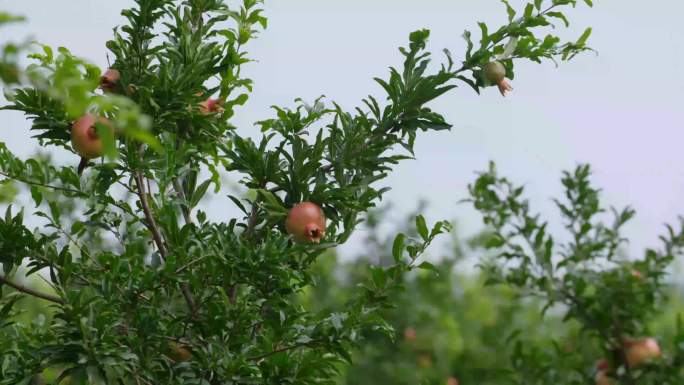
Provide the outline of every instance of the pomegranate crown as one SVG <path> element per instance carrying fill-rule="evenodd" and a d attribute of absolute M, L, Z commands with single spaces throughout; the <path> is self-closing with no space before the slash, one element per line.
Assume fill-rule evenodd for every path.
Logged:
<path fill-rule="evenodd" d="M 319 226 L 313 223 L 310 223 L 305 226 L 305 233 L 308 240 L 315 243 L 320 243 L 321 240 L 325 233 L 319 227 Z"/>

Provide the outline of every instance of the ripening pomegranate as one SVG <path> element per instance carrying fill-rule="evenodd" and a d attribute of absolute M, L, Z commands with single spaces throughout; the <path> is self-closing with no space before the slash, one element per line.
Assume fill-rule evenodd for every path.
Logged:
<path fill-rule="evenodd" d="M 82 158 L 89 159 L 97 158 L 103 156 L 103 147 L 101 139 L 97 133 L 95 125 L 97 120 L 100 123 L 110 126 L 109 121 L 103 117 L 97 117 L 91 114 L 86 114 L 73 123 L 71 131 L 72 146 L 75 152 L 79 154 Z"/>
<path fill-rule="evenodd" d="M 319 243 L 325 234 L 326 228 L 326 217 L 321 207 L 314 203 L 310 202 L 301 202 L 293 207 L 290 211 L 285 222 L 285 226 L 287 231 L 293 238 L 297 242 Z"/>
<path fill-rule="evenodd" d="M 217 99 L 207 98 L 206 100 L 200 103 L 199 108 L 200 112 L 206 115 L 210 114 L 224 112 L 222 107 L 225 102 L 223 99 Z"/>
<path fill-rule="evenodd" d="M 416 340 L 417 336 L 416 330 L 415 329 L 411 327 L 407 327 L 404 331 L 404 333 L 403 333 L 405 341 L 410 342 L 412 342 Z"/>
<path fill-rule="evenodd" d="M 447 380 L 446 385 L 459 385 L 459 382 L 457 378 L 453 377 L 449 377 Z"/>
<path fill-rule="evenodd" d="M 488 83 L 492 85 L 497 85 L 502 96 L 506 96 L 506 92 L 513 91 L 512 85 L 506 77 L 506 68 L 501 62 L 497 61 L 493 61 L 484 65 L 483 69 L 485 78 Z"/>
<path fill-rule="evenodd" d="M 604 359 L 599 360 L 596 365 L 597 370 L 602 371 L 607 371 L 610 369 L 610 365 L 608 361 L 604 358 Z"/>
<path fill-rule="evenodd" d="M 192 354 L 182 345 L 175 342 L 169 342 L 169 356 L 173 361 L 178 362 L 184 362 L 188 361 L 192 358 Z"/>
<path fill-rule="evenodd" d="M 615 385 L 615 384 L 612 378 L 608 376 L 607 372 L 601 370 L 596 373 L 595 377 L 595 381 L 596 385 Z"/>
<path fill-rule="evenodd" d="M 653 337 L 636 340 L 627 339 L 624 344 L 625 350 L 625 356 L 630 367 L 635 367 L 652 359 L 660 357 L 661 351 L 659 344 Z"/>
<path fill-rule="evenodd" d="M 608 374 L 610 370 L 610 363 L 604 358 L 597 362 L 596 366 L 597 370 L 595 377 L 595 381 L 596 385 L 615 385 L 613 380 Z"/>
<path fill-rule="evenodd" d="M 111 68 L 106 70 L 100 79 L 100 87 L 103 91 L 108 92 L 114 92 L 118 86 L 118 82 L 120 78 L 120 71 Z"/>

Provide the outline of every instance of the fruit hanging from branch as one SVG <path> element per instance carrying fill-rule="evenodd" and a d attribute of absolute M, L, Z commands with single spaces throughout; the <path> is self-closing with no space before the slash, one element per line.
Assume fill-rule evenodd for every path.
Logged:
<path fill-rule="evenodd" d="M 223 104 L 226 102 L 222 99 L 218 99 L 208 98 L 206 100 L 200 103 L 199 108 L 200 112 L 205 115 L 223 112 Z"/>
<path fill-rule="evenodd" d="M 72 124 L 71 133 L 71 140 L 74 151 L 81 156 L 81 161 L 78 167 L 79 176 L 87 165 L 89 160 L 103 156 L 103 145 L 102 140 L 96 130 L 96 122 L 111 127 L 110 121 L 103 117 L 97 117 L 91 114 L 86 114 L 78 119 Z"/>
<path fill-rule="evenodd" d="M 626 361 L 630 367 L 635 367 L 661 356 L 661 350 L 657 341 L 653 338 L 645 338 L 636 340 L 628 339 L 624 342 Z"/>
<path fill-rule="evenodd" d="M 506 93 L 513 90 L 512 86 L 510 82 L 506 77 L 506 68 L 501 62 L 497 61 L 493 61 L 484 65 L 483 70 L 485 78 L 488 84 L 493 85 L 497 85 L 501 94 L 505 97 Z"/>
<path fill-rule="evenodd" d="M 311 202 L 302 202 L 293 206 L 288 215 L 285 224 L 286 229 L 296 242 L 305 243 L 319 243 L 325 234 L 326 228 L 326 218 L 324 213 L 320 206 Z"/>
<path fill-rule="evenodd" d="M 178 362 L 185 362 L 189 361 L 192 357 L 192 353 L 183 345 L 173 341 L 169 343 L 169 351 L 168 355 L 173 361 Z"/>
<path fill-rule="evenodd" d="M 417 336 L 417 334 L 415 329 L 411 327 L 407 327 L 404 331 L 404 337 L 405 341 L 410 342 L 412 342 L 416 340 Z"/>
<path fill-rule="evenodd" d="M 120 75 L 120 71 L 111 68 L 106 70 L 100 79 L 100 88 L 105 92 L 115 92 L 119 85 Z"/>
<path fill-rule="evenodd" d="M 596 373 L 595 377 L 595 381 L 596 385 L 615 385 L 615 384 L 612 378 L 608 375 L 606 371 L 601 370 Z"/>
<path fill-rule="evenodd" d="M 605 359 L 601 359 L 601 360 L 597 362 L 596 369 L 597 367 L 597 372 L 595 376 L 595 381 L 596 385 L 614 385 L 613 379 L 609 376 L 610 366 L 609 362 Z"/>

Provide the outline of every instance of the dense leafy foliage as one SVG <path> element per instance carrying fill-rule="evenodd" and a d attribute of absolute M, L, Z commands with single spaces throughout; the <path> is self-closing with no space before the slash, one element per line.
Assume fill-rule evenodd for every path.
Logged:
<path fill-rule="evenodd" d="M 4 146 L 0 150 L 0 175 L 29 187 L 35 207 L 33 215 L 45 225 L 32 231 L 23 224 L 23 214 L 8 210 L 0 229 L 12 237 L 2 240 L 3 284 L 51 302 L 53 316 L 41 323 L 29 325 L 13 322 L 13 306 L 19 294 L 3 296 L 0 335 L 0 384 L 27 384 L 40 372 L 60 373 L 50 381 L 95 384 L 319 384 L 332 383 L 341 363 L 349 360 L 352 348 L 360 343 L 366 330 L 393 331 L 380 315 L 401 285 L 404 274 L 415 269 L 435 269 L 420 257 L 436 236 L 450 228 L 446 221 L 429 228 L 422 216 L 416 217 L 416 237 L 397 236 L 393 243 L 392 264 L 371 268 L 369 281 L 358 288 L 338 312 L 311 312 L 302 307 L 296 295 L 314 281 L 310 267 L 322 252 L 347 241 L 367 210 L 377 204 L 387 188 L 378 185 L 397 162 L 413 155 L 413 146 L 419 132 L 450 129 L 444 118 L 425 105 L 465 82 L 478 91 L 483 84 L 482 67 L 493 59 L 503 62 L 511 79 L 515 59 L 570 58 L 585 50 L 589 29 L 576 42 L 564 43 L 552 35 L 537 37 L 553 20 L 567 21 L 560 11 L 575 0 L 533 1 L 518 18 L 508 3 L 509 23 L 492 33 L 482 22 L 480 44 L 476 50 L 467 31 L 468 49 L 460 67 L 446 50 L 446 62 L 433 73 L 426 47 L 429 30 L 412 32 L 408 46 L 400 49 L 404 68 L 392 69 L 388 79 L 375 79 L 386 93 L 382 98 L 369 97 L 352 113 L 319 99 L 311 106 L 301 101 L 294 108 L 276 107 L 274 117 L 258 122 L 263 136 L 254 142 L 229 122 L 238 107 L 247 101 L 252 81 L 241 77 L 241 67 L 251 61 L 243 49 L 267 24 L 259 0 L 246 0 L 231 6 L 220 0 L 136 0 L 136 7 L 121 12 L 127 21 L 107 44 L 120 77 L 115 92 L 97 93 L 101 70 L 60 47 L 56 53 L 48 46 L 30 56 L 35 62 L 16 78 L 24 80 L 9 93 L 10 104 L 2 109 L 21 111 L 32 121 L 31 130 L 42 146 L 71 150 L 69 126 L 86 112 L 106 117 L 116 130 L 97 129 L 105 144 L 107 158 L 91 162 L 81 178 L 71 166 L 57 166 L 42 158 L 20 160 Z M 329 220 L 324 241 L 318 245 L 293 243 L 282 225 L 289 208 L 304 200 L 320 204 Z M 248 197 L 230 195 L 229 199 L 245 216 L 214 223 L 200 207 L 209 192 L 220 193 L 222 174 L 238 178 Z M 44 271 L 54 294 L 34 291 L 12 281 L 20 265 L 29 266 L 28 274 Z M 205 112 L 200 103 L 211 97 L 217 97 L 222 108 Z"/>
<path fill-rule="evenodd" d="M 667 343 L 664 356 L 638 366 L 628 364 L 628 341 L 652 335 L 651 324 L 666 304 L 666 294 L 670 292 L 666 279 L 666 268 L 684 252 L 684 222 L 676 229 L 668 225 L 660 249 L 648 249 L 642 259 L 633 259 L 623 255 L 621 245 L 627 241 L 621 235 L 621 227 L 636 214 L 629 208 L 621 210 L 611 209 L 612 220 L 606 224 L 606 209 L 600 201 L 600 191 L 591 185 L 589 165 L 580 165 L 572 172 L 566 172 L 561 180 L 565 190 L 564 199 L 555 201 L 562 217 L 568 236 L 552 236 L 549 224 L 533 213 L 528 201 L 523 198 L 524 189 L 499 176 L 493 164 L 469 187 L 474 205 L 483 214 L 484 222 L 494 230 L 486 246 L 497 251 L 496 258 L 483 264 L 490 283 L 505 283 L 521 289 L 529 295 L 545 302 L 543 312 L 555 309 L 562 311 L 564 319 L 579 322 L 583 336 L 603 354 L 594 360 L 606 359 L 606 375 L 621 384 L 676 384 L 681 381 L 682 373 L 684 330 L 679 319 L 677 337 Z M 519 377 L 517 384 L 547 383 L 582 384 L 590 378 L 586 366 L 557 365 L 557 357 L 568 362 L 569 352 L 560 350 L 552 353 L 527 349 L 519 343 L 516 367 L 523 373 L 530 373 L 524 368 L 532 366 L 534 376 Z"/>

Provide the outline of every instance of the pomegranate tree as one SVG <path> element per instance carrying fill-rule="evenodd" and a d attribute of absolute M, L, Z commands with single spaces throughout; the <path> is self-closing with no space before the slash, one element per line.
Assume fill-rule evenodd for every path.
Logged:
<path fill-rule="evenodd" d="M 40 146 L 72 148 L 85 161 L 103 156 L 107 137 L 99 138 L 97 125 L 108 121 L 87 112 L 100 111 L 118 124 L 117 157 L 81 179 L 68 167 L 58 167 L 41 158 L 23 162 L 0 143 L 0 171 L 4 177 L 31 186 L 31 196 L 38 205 L 13 216 L 10 209 L 0 220 L 1 233 L 17 235 L 0 237 L 1 291 L 22 265 L 31 273 L 45 270 L 45 292 L 14 283 L 12 288 L 54 304 L 43 325 L 0 328 L 0 384 L 19 384 L 46 368 L 75 383 L 110 384 L 278 384 L 290 382 L 305 385 L 333 383 L 341 365 L 371 330 L 382 329 L 382 310 L 388 307 L 405 274 L 417 268 L 429 270 L 429 263 L 416 263 L 431 242 L 450 226 L 440 221 L 430 229 L 424 219 L 416 223 L 418 237 L 396 237 L 393 264 L 372 269 L 372 283 L 350 293 L 350 302 L 334 312 L 305 309 L 295 298 L 315 281 L 313 264 L 324 252 L 348 241 L 370 208 L 375 207 L 388 189 L 379 185 L 399 161 L 413 154 L 418 136 L 452 127 L 433 102 L 455 87 L 468 84 L 479 90 L 482 66 L 503 48 L 503 41 L 519 34 L 536 39 L 537 26 L 554 22 L 551 14 L 570 4 L 541 0 L 535 25 L 506 22 L 474 52 L 470 50 L 456 60 L 448 54 L 441 66 L 430 66 L 429 30 L 414 31 L 399 52 L 401 67 L 378 79 L 380 94 L 360 101 L 360 107 L 346 111 L 337 104 L 321 100 L 311 106 L 298 99 L 294 106 L 275 107 L 275 114 L 258 121 L 259 131 L 237 127 L 231 119 L 248 98 L 253 86 L 243 65 L 259 62 L 247 56 L 248 43 L 267 25 L 261 0 L 137 0 L 121 13 L 123 24 L 105 44 L 112 66 L 100 79 L 97 67 L 70 54 L 65 48 L 36 50 L 25 83 L 11 92 L 9 109 L 25 112 Z M 225 200 L 214 206 L 222 210 L 234 204 L 241 214 L 227 219 L 224 211 L 206 215 L 208 196 Z M 168 341 L 178 341 L 191 355 L 186 363 L 168 358 Z M 533 53 L 516 53 L 517 59 L 559 56 L 556 47 L 541 47 Z M 48 224 L 33 231 L 23 225 L 24 212 L 36 210 L 35 219 Z M 9 313 L 19 297 L 0 294 L 0 318 Z M 221 192 L 226 180 L 237 181 L 242 188 L 228 199 Z M 569 53 L 582 52 L 583 44 L 567 45 Z M 427 355 L 423 364 L 434 367 Z"/>

